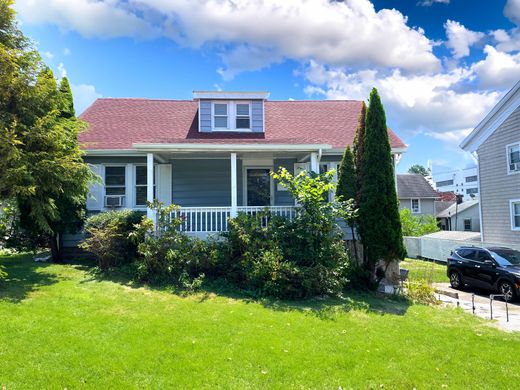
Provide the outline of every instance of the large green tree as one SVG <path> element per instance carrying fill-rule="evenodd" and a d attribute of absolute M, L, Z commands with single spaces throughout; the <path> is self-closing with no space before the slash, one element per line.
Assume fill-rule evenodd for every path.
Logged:
<path fill-rule="evenodd" d="M 361 193 L 360 194 L 363 174 L 363 162 L 362 164 L 363 156 L 364 140 L 365 132 L 366 110 L 366 106 L 363 101 L 358 121 L 358 126 L 356 130 L 356 134 L 354 140 L 353 145 L 354 163 L 356 171 L 356 203 L 359 204 Z"/>
<path fill-rule="evenodd" d="M 366 117 L 361 167 L 363 174 L 361 181 L 361 193 L 359 207 L 359 227 L 366 255 L 365 268 L 375 276 L 377 263 L 382 259 L 388 266 L 391 262 L 404 258 L 405 254 L 396 190 L 393 162 L 387 129 L 385 112 L 376 88 L 371 91 Z"/>
<path fill-rule="evenodd" d="M 59 239 L 65 231 L 77 229 L 84 214 L 88 184 L 94 177 L 84 161 L 76 138 L 85 125 L 74 116 L 72 97 L 67 81 L 62 81 L 59 89 L 51 70 L 46 67 L 28 39 L 24 37 L 17 26 L 11 0 L 0 0 L 0 198 L 14 200 L 18 207 L 20 227 L 31 236 L 40 238 L 50 246 L 55 261 L 61 258 Z"/>
<path fill-rule="evenodd" d="M 419 164 L 414 164 L 408 169 L 408 173 L 417 174 L 419 174 L 423 176 L 428 176 L 430 173 L 428 169 L 423 166 Z"/>

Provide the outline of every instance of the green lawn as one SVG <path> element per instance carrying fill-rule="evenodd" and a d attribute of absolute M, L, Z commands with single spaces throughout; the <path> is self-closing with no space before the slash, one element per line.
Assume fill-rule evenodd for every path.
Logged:
<path fill-rule="evenodd" d="M 400 262 L 400 267 L 404 268 L 409 270 L 409 279 L 412 281 L 416 280 L 421 279 L 425 280 L 429 282 L 450 282 L 446 274 L 446 267 L 445 265 L 423 260 L 411 259 L 408 258 Z"/>
<path fill-rule="evenodd" d="M 252 301 L 232 295 L 206 293 L 183 297 L 164 291 L 135 287 L 125 282 L 95 279 L 86 266 L 33 263 L 27 256 L 0 257 L 11 278 L 0 289 L 0 389 L 66 389 L 225 388 L 237 389 L 258 388 L 300 389 L 313 388 L 333 389 L 368 388 L 404 389 L 451 388 L 513 388 L 520 380 L 520 362 L 512 358 L 520 345 L 520 335 L 500 332 L 483 321 L 454 309 L 443 309 L 418 305 L 408 306 L 405 301 L 384 299 L 369 295 L 357 295 L 341 301 L 316 300 L 298 304 L 270 301 Z"/>

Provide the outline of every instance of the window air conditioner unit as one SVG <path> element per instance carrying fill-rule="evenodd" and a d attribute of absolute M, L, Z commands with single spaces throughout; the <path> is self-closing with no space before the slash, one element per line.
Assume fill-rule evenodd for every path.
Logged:
<path fill-rule="evenodd" d="M 520 171 L 520 163 L 516 162 L 518 163 L 511 163 L 510 166 L 510 171 Z"/>
<path fill-rule="evenodd" d="M 116 208 L 123 207 L 124 205 L 125 196 L 123 195 L 106 195 L 105 198 L 105 207 L 110 208 Z"/>

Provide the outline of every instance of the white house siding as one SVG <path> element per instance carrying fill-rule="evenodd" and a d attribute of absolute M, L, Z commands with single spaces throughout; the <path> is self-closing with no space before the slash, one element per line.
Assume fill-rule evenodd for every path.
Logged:
<path fill-rule="evenodd" d="M 464 231 L 464 219 L 471 219 L 471 231 L 476 232 L 480 231 L 479 205 L 478 204 L 474 206 L 460 212 L 459 213 L 457 219 L 455 216 L 451 217 L 452 230 Z"/>
<path fill-rule="evenodd" d="M 435 215 L 434 199 L 420 199 L 420 213 L 413 215 Z M 401 210 L 406 209 L 410 209 L 411 211 L 411 199 L 399 199 L 399 209 Z"/>
<path fill-rule="evenodd" d="M 482 211 L 482 218 L 481 222 L 483 233 L 483 240 L 508 244 L 520 244 L 520 231 L 511 230 L 510 205 L 510 200 L 520 198 L 520 174 L 508 174 L 506 145 L 520 140 L 520 108 L 517 108 L 511 115 L 478 149 L 480 182 L 481 190 L 480 198 Z"/>

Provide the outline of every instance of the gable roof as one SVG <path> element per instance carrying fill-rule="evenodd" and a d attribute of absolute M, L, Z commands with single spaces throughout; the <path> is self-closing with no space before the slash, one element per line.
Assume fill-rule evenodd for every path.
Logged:
<path fill-rule="evenodd" d="M 397 174 L 397 183 L 398 197 L 399 199 L 420 198 L 439 198 L 437 193 L 423 176 L 419 174 Z"/>
<path fill-rule="evenodd" d="M 520 105 L 520 80 L 515 85 L 495 106 L 486 116 L 462 142 L 460 146 L 464 151 L 475 152 L 494 132 Z"/>
<path fill-rule="evenodd" d="M 362 105 L 361 101 L 336 100 L 318 101 L 265 101 L 265 133 L 235 133 L 231 132 L 203 133 L 198 132 L 198 102 L 194 100 L 162 100 L 140 99 L 102 98 L 97 100 L 79 117 L 89 123 L 89 129 L 79 135 L 79 141 L 83 149 L 92 150 L 107 150 L 132 149 L 133 144 L 213 143 L 218 144 L 327 144 L 334 148 L 342 149 L 347 145 L 352 145 L 354 138 Z M 405 149 L 407 145 L 389 128 L 390 145 L 395 149 Z"/>
<path fill-rule="evenodd" d="M 447 218 L 452 217 L 470 208 L 478 205 L 479 201 L 477 200 L 471 200 L 462 203 L 458 205 L 458 208 L 456 203 L 452 205 L 446 209 L 437 214 L 438 219 L 439 218 Z"/>

